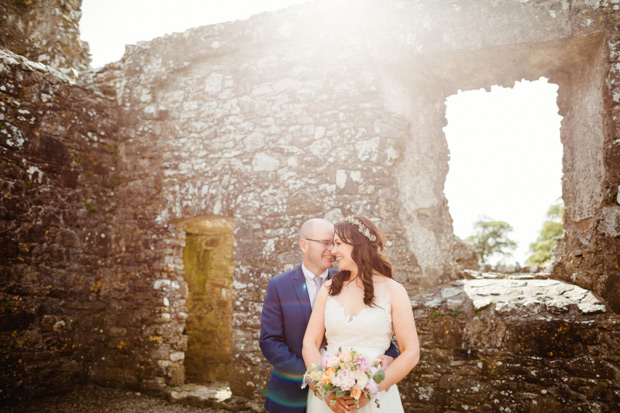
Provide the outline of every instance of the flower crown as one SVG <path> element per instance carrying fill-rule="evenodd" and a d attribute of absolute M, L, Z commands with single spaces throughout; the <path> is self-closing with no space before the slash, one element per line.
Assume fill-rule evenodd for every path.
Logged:
<path fill-rule="evenodd" d="M 371 241 L 375 241 L 376 240 L 376 236 L 370 232 L 370 231 L 361 221 L 357 219 L 352 216 L 349 216 L 344 219 L 344 221 L 357 226 L 358 231 Z"/>

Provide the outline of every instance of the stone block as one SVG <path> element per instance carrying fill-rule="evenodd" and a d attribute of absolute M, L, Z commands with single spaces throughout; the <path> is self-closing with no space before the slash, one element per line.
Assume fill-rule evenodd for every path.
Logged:
<path fill-rule="evenodd" d="M 145 389 L 146 390 L 163 390 L 167 387 L 166 384 L 165 377 L 150 377 L 141 382 L 141 388 Z"/>
<path fill-rule="evenodd" d="M 620 237 L 620 206 L 607 206 L 602 208 L 600 216 L 601 216 L 598 227 L 598 230 L 603 234 L 608 237 Z"/>
<path fill-rule="evenodd" d="M 185 380 L 185 370 L 183 365 L 175 365 L 168 368 L 168 375 L 167 373 L 168 378 L 167 383 L 172 386 L 184 384 Z"/>
<path fill-rule="evenodd" d="M 159 348 L 157 349 L 152 349 L 150 352 L 150 357 L 154 360 L 167 360 L 171 358 L 169 349 L 165 348 Z"/>
<path fill-rule="evenodd" d="M 180 351 L 178 352 L 174 352 L 170 354 L 170 360 L 174 362 L 175 361 L 184 360 L 185 358 L 185 352 Z"/>

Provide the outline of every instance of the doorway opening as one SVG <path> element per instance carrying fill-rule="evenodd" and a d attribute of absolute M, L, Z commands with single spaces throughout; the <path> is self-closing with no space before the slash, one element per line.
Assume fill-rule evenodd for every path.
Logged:
<path fill-rule="evenodd" d="M 228 381 L 232 357 L 232 296 L 234 224 L 232 218 L 207 216 L 208 217 L 195 217 L 184 221 L 181 225 L 186 232 L 185 245 L 183 252 L 184 276 L 188 286 L 188 296 L 187 300 L 188 316 L 186 321 L 184 334 L 188 336 L 188 346 L 185 356 L 185 383 L 210 383 L 220 381 Z"/>

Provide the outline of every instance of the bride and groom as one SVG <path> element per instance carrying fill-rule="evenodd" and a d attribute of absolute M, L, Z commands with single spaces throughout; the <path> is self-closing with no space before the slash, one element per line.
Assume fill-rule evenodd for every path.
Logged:
<path fill-rule="evenodd" d="M 382 233 L 370 220 L 356 215 L 334 225 L 324 219 L 311 219 L 302 225 L 299 243 L 303 258 L 302 264 L 297 268 L 274 277 L 269 281 L 261 318 L 260 346 L 265 357 L 274 366 L 264 407 L 270 412 L 345 412 L 349 411 L 368 412 L 382 411 L 391 412 L 403 411 L 396 384 L 406 376 L 419 360 L 419 344 L 410 302 L 404 287 L 393 279 L 391 265 L 381 253 L 386 242 Z M 359 411 L 351 397 L 344 397 L 334 401 L 321 399 L 300 386 L 307 367 L 320 363 L 322 353 L 336 354 L 340 349 L 357 351 L 372 359 L 381 359 L 386 378 L 379 384 L 380 408 L 363 396 L 359 401 Z M 332 269 L 334 259 L 338 262 L 339 272 Z M 398 350 L 392 340 L 393 335 L 398 342 Z"/>

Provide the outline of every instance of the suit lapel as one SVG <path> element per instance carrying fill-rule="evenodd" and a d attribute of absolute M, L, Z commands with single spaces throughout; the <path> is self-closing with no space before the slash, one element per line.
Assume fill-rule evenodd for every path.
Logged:
<path fill-rule="evenodd" d="M 297 296 L 303 314 L 307 323 L 309 321 L 310 315 L 312 310 L 307 289 L 305 278 L 302 270 L 300 265 L 297 270 L 296 274 L 293 278 L 293 287 Z"/>

